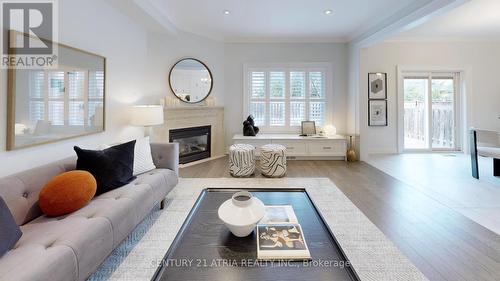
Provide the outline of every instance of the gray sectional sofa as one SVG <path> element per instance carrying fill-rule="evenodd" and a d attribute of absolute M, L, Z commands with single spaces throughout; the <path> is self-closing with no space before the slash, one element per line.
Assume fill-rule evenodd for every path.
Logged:
<path fill-rule="evenodd" d="M 0 179 L 0 193 L 24 234 L 14 248 L 0 258 L 0 281 L 34 281 L 38 280 L 57 281 L 86 280 L 110 254 L 152 210 L 160 201 L 163 207 L 164 198 L 178 182 L 178 144 L 151 144 L 154 163 L 157 169 L 140 175 L 129 184 L 96 197 L 85 207 L 71 214 L 60 217 L 46 217 L 38 207 L 38 194 L 48 180 L 63 172 L 75 169 L 76 158 L 66 159 Z"/>

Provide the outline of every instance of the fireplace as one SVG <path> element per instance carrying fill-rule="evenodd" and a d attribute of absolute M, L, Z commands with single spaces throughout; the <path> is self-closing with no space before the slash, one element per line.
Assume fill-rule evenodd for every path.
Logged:
<path fill-rule="evenodd" d="M 200 127 L 196 127 L 176 129 L 169 130 L 169 140 L 172 144 L 172 142 L 179 143 L 179 163 L 183 164 L 211 157 L 211 126 L 202 126 Z"/>

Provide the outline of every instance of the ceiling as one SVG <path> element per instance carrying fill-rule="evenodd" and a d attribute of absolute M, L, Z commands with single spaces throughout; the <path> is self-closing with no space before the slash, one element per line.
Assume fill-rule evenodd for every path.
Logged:
<path fill-rule="evenodd" d="M 500 0 L 473 0 L 457 8 L 418 27 L 394 36 L 390 41 L 430 40 L 500 40 Z"/>
<path fill-rule="evenodd" d="M 379 24 L 417 0 L 275 0 L 152 0 L 155 6 L 162 10 L 172 24 L 180 30 L 227 42 L 258 42 L 267 41 L 274 42 L 278 41 L 311 42 L 346 42 Z M 334 12 L 330 16 L 324 13 L 328 8 Z M 230 15 L 224 15 L 224 10 L 230 10 Z"/>

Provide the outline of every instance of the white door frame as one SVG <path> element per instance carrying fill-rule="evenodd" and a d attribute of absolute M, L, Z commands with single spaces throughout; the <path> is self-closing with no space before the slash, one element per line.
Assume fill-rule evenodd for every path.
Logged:
<path fill-rule="evenodd" d="M 462 105 L 462 101 L 465 100 L 465 90 L 464 83 L 465 71 L 459 68 L 452 69 L 444 67 L 413 67 L 397 66 L 397 89 L 398 135 L 398 153 L 415 152 L 432 152 L 432 137 L 428 135 L 429 149 L 404 149 L 404 78 L 405 74 L 418 74 L 423 76 L 427 76 L 432 79 L 432 73 L 454 74 L 458 74 L 458 79 L 454 80 L 455 86 L 454 108 L 455 120 L 455 140 L 456 144 L 454 149 L 439 149 L 439 151 L 463 151 L 464 147 L 463 142 L 466 123 L 465 115 L 466 111 Z M 432 117 L 432 103 L 428 101 L 427 106 L 431 108 L 427 110 L 429 121 Z"/>

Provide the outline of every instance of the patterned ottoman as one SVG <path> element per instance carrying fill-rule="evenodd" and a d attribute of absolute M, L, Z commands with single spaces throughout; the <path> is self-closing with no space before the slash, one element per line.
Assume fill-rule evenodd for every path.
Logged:
<path fill-rule="evenodd" d="M 261 147 L 260 163 L 260 167 L 262 175 L 268 177 L 281 177 L 285 176 L 286 172 L 286 149 L 284 146 L 277 144 L 269 144 Z"/>
<path fill-rule="evenodd" d="M 230 174 L 234 177 L 246 177 L 250 176 L 254 173 L 255 169 L 255 158 L 254 153 L 255 149 L 254 146 L 247 144 L 232 144 L 229 149 L 229 162 Z"/>

